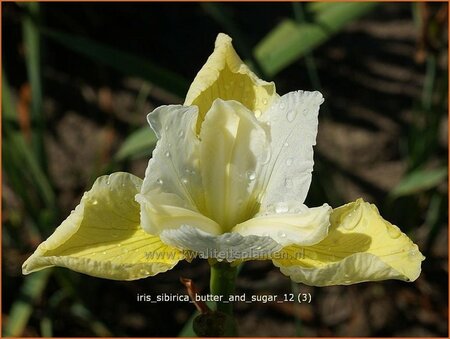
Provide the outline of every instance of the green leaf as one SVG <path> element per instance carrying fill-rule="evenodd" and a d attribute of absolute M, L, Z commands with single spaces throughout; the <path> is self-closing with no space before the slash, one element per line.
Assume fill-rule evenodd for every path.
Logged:
<path fill-rule="evenodd" d="M 119 150 L 115 156 L 116 160 L 124 160 L 128 158 L 134 158 L 146 155 L 150 155 L 155 146 L 157 139 L 155 134 L 151 128 L 146 126 L 139 129 L 130 135 L 124 142 Z"/>
<path fill-rule="evenodd" d="M 56 200 L 55 198 L 55 194 L 47 176 L 43 172 L 34 153 L 33 153 L 20 132 L 5 131 L 3 141 L 5 145 L 4 147 L 11 151 L 6 154 L 10 155 L 4 160 L 13 162 L 15 171 L 22 173 L 22 178 L 28 178 L 30 181 L 36 188 L 47 207 L 54 208 Z"/>
<path fill-rule="evenodd" d="M 5 71 L 3 69 L 2 74 L 2 109 L 3 107 L 2 114 L 2 118 L 9 122 L 17 122 L 17 116 L 14 109 L 12 99 L 9 83 L 7 79 Z"/>
<path fill-rule="evenodd" d="M 3 332 L 3 336 L 8 337 L 20 337 L 32 313 L 34 304 L 43 292 L 46 286 L 52 270 L 45 270 L 43 271 L 37 272 L 25 278 L 24 282 L 21 288 L 19 297 L 13 304 L 9 313 L 9 316 Z"/>
<path fill-rule="evenodd" d="M 313 10 L 315 15 L 312 22 L 299 24 L 292 20 L 288 19 L 284 20 L 264 38 L 254 49 L 254 54 L 257 60 L 266 74 L 273 76 L 292 63 L 296 60 L 302 57 L 324 42 L 339 31 L 347 24 L 373 9 L 377 5 L 374 3 L 362 3 L 350 2 L 348 3 L 338 3 L 325 5 L 311 4 Z"/>
<path fill-rule="evenodd" d="M 41 70 L 41 51 L 40 34 L 36 22 L 40 16 L 40 4 L 36 2 L 23 3 L 23 6 L 30 12 L 30 16 L 24 16 L 22 22 L 23 38 L 25 49 L 25 56 L 28 79 L 31 89 L 31 112 L 30 116 L 33 123 L 32 136 L 32 148 L 40 167 L 46 172 L 47 163 L 44 142 L 44 137 L 45 121 L 43 111 L 43 102 Z"/>
<path fill-rule="evenodd" d="M 425 169 L 419 169 L 412 172 L 403 178 L 399 184 L 390 192 L 390 195 L 395 198 L 403 196 L 410 195 L 433 188 L 442 182 L 447 177 L 448 169 L 447 167 L 441 167 L 441 168 L 429 170 Z"/>
<path fill-rule="evenodd" d="M 148 60 L 101 43 L 79 36 L 47 29 L 42 29 L 42 33 L 47 37 L 67 48 L 97 62 L 105 64 L 127 75 L 134 75 L 145 79 L 162 88 L 167 90 L 172 93 L 181 97 L 184 97 L 187 91 L 189 83 L 183 78 L 178 75 L 155 64 Z"/>

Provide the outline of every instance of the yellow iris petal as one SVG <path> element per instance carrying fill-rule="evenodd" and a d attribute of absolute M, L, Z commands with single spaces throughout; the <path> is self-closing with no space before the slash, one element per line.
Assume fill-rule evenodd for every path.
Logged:
<path fill-rule="evenodd" d="M 140 189 L 142 180 L 128 173 L 115 173 L 108 176 L 104 176 L 97 179 L 90 191 L 85 193 L 79 205 L 48 239 L 41 244 L 34 253 L 23 265 L 23 273 L 26 274 L 53 266 L 60 266 L 97 277 L 119 280 L 131 280 L 143 278 L 169 270 L 180 260 L 184 258 L 183 254 L 178 250 L 162 243 L 159 237 L 149 235 L 141 228 L 139 218 L 139 204 L 133 199 Z"/>
<path fill-rule="evenodd" d="M 220 98 L 224 100 L 235 100 L 246 106 L 250 111 L 254 112 L 258 111 L 263 112 L 271 104 L 273 99 L 277 97 L 275 86 L 273 82 L 268 83 L 258 78 L 242 61 L 236 53 L 232 45 L 230 37 L 222 33 L 218 35 L 215 44 L 215 50 L 195 78 L 187 94 L 184 104 L 186 106 L 195 105 L 199 107 L 199 117 L 197 123 L 197 132 L 200 132 L 200 127 L 205 116 L 215 99 Z"/>
<path fill-rule="evenodd" d="M 331 217 L 331 225 L 328 236 L 322 241 L 316 245 L 303 247 L 297 246 L 288 246 L 274 256 L 273 263 L 294 281 L 316 286 L 345 285 L 366 281 L 375 281 L 389 279 L 396 279 L 410 281 L 417 279 L 421 270 L 421 263 L 424 259 L 417 246 L 396 226 L 389 223 L 380 216 L 375 206 L 358 199 L 357 201 L 338 208 L 333 211 Z"/>

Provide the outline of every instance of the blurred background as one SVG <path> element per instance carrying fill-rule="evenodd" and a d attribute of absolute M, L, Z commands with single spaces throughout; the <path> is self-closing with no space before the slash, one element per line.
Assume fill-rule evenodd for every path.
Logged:
<path fill-rule="evenodd" d="M 257 294 L 312 293 L 312 304 L 237 303 L 235 307 L 241 336 L 448 336 L 448 114 L 448 42 L 447 3 L 400 3 L 106 3 L 2 3 L 2 336 L 193 336 L 189 324 L 195 308 L 189 303 L 137 303 L 136 294 L 186 293 L 178 278 L 191 278 L 202 293 L 208 293 L 209 269 L 206 261 L 183 262 L 170 272 L 136 282 L 119 282 L 94 278 L 59 268 L 46 270 L 24 277 L 20 265 L 73 209 L 98 176 L 120 170 L 142 177 L 156 140 L 146 123 L 146 114 L 159 105 L 181 103 L 191 81 L 212 52 L 217 32 L 229 33 L 240 56 L 265 80 L 274 80 L 279 94 L 298 89 L 322 91 L 326 100 L 321 110 L 312 186 L 306 203 L 312 207 L 326 202 L 335 207 L 360 197 L 376 204 L 384 217 L 412 237 L 426 257 L 420 278 L 413 283 L 393 281 L 321 288 L 293 284 L 268 262 L 252 262 L 244 264 L 237 282 L 237 293 Z"/>

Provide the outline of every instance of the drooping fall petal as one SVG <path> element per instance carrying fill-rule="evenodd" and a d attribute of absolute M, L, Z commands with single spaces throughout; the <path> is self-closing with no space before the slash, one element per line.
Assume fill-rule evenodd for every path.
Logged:
<path fill-rule="evenodd" d="M 155 275 L 173 268 L 179 260 L 184 258 L 182 252 L 161 242 L 159 237 L 149 235 L 140 227 L 139 210 L 139 204 L 135 202 L 134 197 L 141 187 L 142 180 L 128 173 L 115 173 L 108 176 L 104 176 L 97 179 L 91 190 L 85 193 L 79 205 L 48 239 L 38 246 L 35 252 L 23 265 L 23 273 L 26 274 L 53 266 L 60 266 L 93 276 L 117 280 L 133 280 Z"/>
<path fill-rule="evenodd" d="M 328 236 L 318 244 L 311 246 L 288 246 L 273 256 L 273 263 L 280 268 L 281 272 L 287 275 L 294 281 L 316 286 L 345 285 L 366 281 L 376 281 L 388 279 L 397 279 L 407 281 L 413 281 L 418 278 L 421 270 L 421 263 L 424 259 L 417 246 L 396 226 L 389 223 L 380 216 L 377 208 L 359 198 L 357 201 L 340 207 L 334 210 L 331 216 L 331 224 Z"/>

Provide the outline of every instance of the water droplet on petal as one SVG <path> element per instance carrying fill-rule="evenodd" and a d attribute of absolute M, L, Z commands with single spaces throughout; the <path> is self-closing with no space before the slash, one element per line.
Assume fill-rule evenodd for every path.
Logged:
<path fill-rule="evenodd" d="M 106 181 L 106 185 L 110 185 L 110 178 L 109 175 Z"/>
<path fill-rule="evenodd" d="M 105 255 L 108 253 L 105 251 L 103 251 L 102 254 Z"/>
<path fill-rule="evenodd" d="M 283 110 L 285 108 L 285 104 L 284 103 L 280 103 L 279 107 L 281 107 L 279 108 Z"/>
<path fill-rule="evenodd" d="M 400 237 L 401 233 L 400 229 L 398 227 L 394 226 L 392 226 L 388 225 L 387 228 L 388 235 L 393 239 L 396 239 Z"/>
<path fill-rule="evenodd" d="M 411 250 L 408 253 L 408 259 L 411 260 L 411 261 L 415 259 L 418 253 L 419 252 L 415 249 Z"/>
<path fill-rule="evenodd" d="M 251 181 L 255 180 L 256 176 L 255 172 L 251 171 L 248 171 L 247 174 L 247 178 Z"/>
<path fill-rule="evenodd" d="M 255 112 L 254 113 L 256 118 L 259 118 L 261 115 L 261 110 L 255 110 Z"/>
<path fill-rule="evenodd" d="M 267 105 L 268 101 L 265 97 L 262 102 L 264 104 L 262 105 Z"/>
<path fill-rule="evenodd" d="M 286 114 L 286 120 L 287 118 L 288 122 L 290 122 L 294 121 L 297 115 L 297 110 L 289 110 Z"/>
<path fill-rule="evenodd" d="M 267 148 L 264 155 L 263 155 L 261 163 L 263 165 L 268 164 L 271 158 L 271 152 L 270 148 Z"/>
<path fill-rule="evenodd" d="M 275 212 L 278 213 L 285 213 L 289 211 L 288 207 L 285 205 L 277 205 L 275 208 Z"/>
<path fill-rule="evenodd" d="M 92 203 L 92 205 L 97 205 L 98 203 L 97 199 L 96 201 L 95 199 Z"/>
<path fill-rule="evenodd" d="M 166 153 L 165 151 L 165 155 L 168 159 L 170 157 L 170 153 L 168 150 Z"/>
<path fill-rule="evenodd" d="M 182 138 L 184 135 L 184 131 L 182 130 L 181 129 L 178 133 L 178 137 Z"/>
<path fill-rule="evenodd" d="M 181 180 L 183 184 L 188 184 L 189 182 L 189 180 L 185 178 L 182 178 Z"/>
<path fill-rule="evenodd" d="M 286 234 L 284 232 L 280 231 L 276 234 L 281 238 L 286 238 Z"/>
<path fill-rule="evenodd" d="M 291 188 L 293 185 L 293 183 L 291 179 L 290 178 L 286 178 L 284 184 L 286 188 Z"/>
<path fill-rule="evenodd" d="M 155 181 L 160 185 L 164 184 L 163 183 L 163 180 L 159 178 Z"/>
<path fill-rule="evenodd" d="M 291 158 L 287 158 L 286 161 L 286 165 L 288 166 L 292 165 L 293 161 L 293 159 Z"/>
<path fill-rule="evenodd" d="M 288 147 L 289 145 L 288 141 L 287 143 L 286 141 L 284 144 L 284 147 Z"/>
<path fill-rule="evenodd" d="M 164 129 L 166 130 L 164 131 L 168 131 L 169 128 L 167 124 Z"/>

